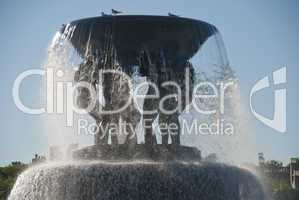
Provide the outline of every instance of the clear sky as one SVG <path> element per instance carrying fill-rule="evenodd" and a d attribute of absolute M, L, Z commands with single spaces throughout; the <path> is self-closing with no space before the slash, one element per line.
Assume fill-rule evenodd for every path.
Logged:
<path fill-rule="evenodd" d="M 299 143 L 298 118 L 297 114 L 299 110 L 298 74 L 299 60 L 299 12 L 299 2 L 295 0 L 272 0 L 264 1 L 256 0 L 244 1 L 228 0 L 224 1 L 214 0 L 192 0 L 187 1 L 175 0 L 152 0 L 148 1 L 132 0 L 115 1 L 109 0 L 75 0 L 71 1 L 53 0 L 48 1 L 42 0 L 28 0 L 24 1 L 8 0 L 1 0 L 0 5 L 0 67 L 1 71 L 0 78 L 1 98 L 0 111 L 0 165 L 9 163 L 14 160 L 29 161 L 35 153 L 40 152 L 45 148 L 45 143 L 42 139 L 40 121 L 39 117 L 24 114 L 17 109 L 12 98 L 12 89 L 13 83 L 18 74 L 27 69 L 40 68 L 46 55 L 46 50 L 56 30 L 64 23 L 80 18 L 100 15 L 101 11 L 110 12 L 111 8 L 123 10 L 128 14 L 143 14 L 166 15 L 170 11 L 182 16 L 200 19 L 212 23 L 218 27 L 224 39 L 232 68 L 236 71 L 240 81 L 242 94 L 245 101 L 245 106 L 249 109 L 248 99 L 250 90 L 257 80 L 284 66 L 287 66 L 287 133 L 281 134 L 264 125 L 253 117 L 253 115 L 248 116 L 252 126 L 251 132 L 255 141 L 257 150 L 265 153 L 266 159 L 275 159 L 287 162 L 290 156 L 299 156 Z M 25 102 L 38 105 L 40 80 L 36 78 L 25 83 L 22 87 L 22 91 Z M 273 91 L 271 87 L 261 98 L 256 99 L 256 109 L 271 116 L 273 112 Z"/>

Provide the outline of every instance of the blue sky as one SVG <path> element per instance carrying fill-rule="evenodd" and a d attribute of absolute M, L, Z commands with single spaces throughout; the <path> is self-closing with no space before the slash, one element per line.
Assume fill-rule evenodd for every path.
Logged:
<path fill-rule="evenodd" d="M 148 1 L 132 0 L 114 1 L 110 0 L 70 1 L 53 0 L 49 1 L 35 0 L 20 1 L 12 0 L 1 0 L 0 5 L 0 65 L 1 69 L 0 80 L 1 87 L 0 122 L 0 165 L 9 163 L 14 160 L 28 162 L 35 153 L 45 150 L 45 143 L 41 135 L 41 121 L 39 117 L 24 114 L 17 109 L 12 98 L 12 89 L 13 83 L 18 74 L 27 69 L 40 68 L 46 55 L 46 50 L 56 30 L 64 23 L 80 18 L 100 15 L 101 11 L 109 12 L 111 8 L 123 10 L 128 14 L 144 14 L 165 15 L 170 11 L 185 17 L 197 18 L 211 23 L 217 26 L 222 34 L 228 53 L 231 65 L 239 77 L 242 95 L 245 100 L 245 104 L 249 109 L 248 100 L 250 90 L 257 80 L 284 66 L 287 66 L 287 133 L 281 134 L 264 125 L 253 117 L 253 115 L 248 116 L 252 126 L 251 132 L 256 144 L 257 150 L 265 153 L 267 159 L 276 159 L 287 162 L 290 156 L 299 156 L 299 144 L 298 119 L 297 114 L 299 110 L 298 100 L 299 94 L 298 89 L 299 45 L 299 12 L 299 2 L 295 0 L 282 1 L 278 0 L 258 1 L 260 0 L 242 1 L 228 0 L 224 1 L 212 0 L 207 1 L 197 0 L 190 1 L 168 0 L 162 1 L 154 0 Z M 24 83 L 22 90 L 25 102 L 38 105 L 39 95 L 39 86 L 41 82 L 37 77 Z M 255 101 L 257 110 L 270 116 L 273 112 L 273 88 L 269 88 L 262 96 Z"/>

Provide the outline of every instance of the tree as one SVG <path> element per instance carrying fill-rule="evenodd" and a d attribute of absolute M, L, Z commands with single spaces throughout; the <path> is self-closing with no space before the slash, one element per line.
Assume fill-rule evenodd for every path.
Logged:
<path fill-rule="evenodd" d="M 24 164 L 19 161 L 14 161 L 9 165 L 5 167 L 0 167 L 0 200 L 6 200 L 19 174 L 25 169 L 26 169 L 27 165 Z"/>

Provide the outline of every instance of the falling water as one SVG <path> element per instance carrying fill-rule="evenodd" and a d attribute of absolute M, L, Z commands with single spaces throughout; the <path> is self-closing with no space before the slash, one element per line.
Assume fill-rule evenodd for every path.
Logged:
<path fill-rule="evenodd" d="M 83 61 L 76 53 L 68 40 L 71 36 L 73 28 L 67 28 L 68 32 L 61 33 L 61 31 L 57 31 L 48 49 L 48 55 L 44 64 L 44 69 L 47 73 L 44 79 L 43 90 L 43 100 L 47 106 L 47 110 L 46 114 L 42 116 L 45 136 L 49 148 L 50 146 L 59 147 L 62 153 L 66 154 L 67 149 L 67 145 L 79 143 L 81 145 L 85 145 L 92 144 L 93 136 L 89 135 L 79 134 L 77 122 L 79 118 L 91 121 L 91 118 L 87 115 L 74 114 L 71 126 L 67 125 L 69 116 L 67 111 L 68 105 L 66 91 L 66 87 L 68 83 L 74 85 L 73 79 L 75 70 L 78 69 L 79 63 Z M 68 159 L 66 155 L 64 155 L 64 159 Z"/>
<path fill-rule="evenodd" d="M 197 146 L 202 152 L 204 156 L 213 153 L 217 153 L 219 161 L 229 163 L 241 165 L 244 162 L 254 162 L 256 156 L 251 139 L 250 125 L 246 119 L 247 114 L 240 94 L 239 82 L 233 71 L 229 66 L 221 36 L 217 33 L 209 38 L 201 48 L 201 53 L 193 57 L 191 61 L 194 65 L 197 81 L 208 81 L 214 83 L 221 81 L 225 82 L 230 81 L 234 81 L 234 86 L 230 88 L 229 95 L 225 94 L 225 104 L 224 106 L 225 112 L 221 119 L 227 120 L 231 121 L 234 126 L 234 133 L 228 136 L 218 135 L 183 135 L 182 140 L 183 144 L 189 146 Z M 78 119 L 87 119 L 89 122 L 93 120 L 87 115 L 82 115 L 74 114 L 74 125 L 70 127 L 66 127 L 67 118 L 65 110 L 67 108 L 66 95 L 57 93 L 57 82 L 61 81 L 65 83 L 69 82 L 73 83 L 74 72 L 78 69 L 79 65 L 82 60 L 68 40 L 72 37 L 72 33 L 76 27 L 67 25 L 64 32 L 58 31 L 55 35 L 51 44 L 48 50 L 48 56 L 44 65 L 46 71 L 48 69 L 53 70 L 54 76 L 53 82 L 47 85 L 53 88 L 54 97 L 53 108 L 53 113 L 47 112 L 43 119 L 47 141 L 49 146 L 53 145 L 66 146 L 73 143 L 78 143 L 84 146 L 92 144 L 93 136 L 80 133 L 78 129 Z M 215 120 L 215 115 L 213 119 L 209 116 L 201 115 L 191 108 L 191 115 L 182 114 L 181 118 L 194 118 L 211 123 Z M 60 100 L 63 99 L 62 107 L 64 108 L 63 113 L 57 113 L 57 103 L 55 100 Z M 133 77 L 135 85 L 145 80 L 137 76 Z M 143 141 L 141 134 L 138 138 L 139 142 Z M 140 134 L 142 127 L 139 126 L 137 132 Z M 59 77 L 61 71 L 63 72 L 63 76 Z M 226 73 L 226 78 L 220 76 Z M 160 141 L 158 133 L 157 135 L 158 142 Z M 45 79 L 45 87 L 47 84 L 47 79 Z M 145 87 L 144 95 L 148 89 Z M 49 101 L 45 96 L 44 101 Z M 144 102 L 141 99 L 140 105 Z"/>
<path fill-rule="evenodd" d="M 239 80 L 228 61 L 224 44 L 220 34 L 218 33 L 209 38 L 201 48 L 201 53 L 192 58 L 191 62 L 194 63 L 197 84 L 198 83 L 206 81 L 216 86 L 220 84 L 233 83 L 224 90 L 224 113 L 219 115 L 220 109 L 219 100 L 208 100 L 203 103 L 199 102 L 199 104 L 203 104 L 203 107 L 217 110 L 216 115 L 207 115 L 199 113 L 195 109 L 191 109 L 190 115 L 183 114 L 182 117 L 186 119 L 197 119 L 201 122 L 204 122 L 209 124 L 214 123 L 224 124 L 228 122 L 232 124 L 234 129 L 233 133 L 228 135 L 220 133 L 221 134 L 211 134 L 183 135 L 182 138 L 183 144 L 193 146 L 197 146 L 205 156 L 215 153 L 218 161 L 237 165 L 241 165 L 245 162 L 255 162 L 257 153 L 252 142 L 250 125 L 247 119 L 248 113 L 245 109 L 244 102 L 240 93 Z M 219 87 L 216 88 L 221 91 Z"/>
<path fill-rule="evenodd" d="M 182 143 L 187 146 L 195 146 L 199 148 L 204 156 L 216 152 L 219 161 L 226 164 L 189 161 L 183 161 L 159 162 L 139 160 L 131 161 L 115 161 L 111 162 L 97 161 L 76 161 L 64 159 L 59 162 L 50 162 L 31 167 L 19 176 L 8 200 L 17 200 L 21 199 L 30 200 L 48 200 L 98 199 L 176 199 L 185 200 L 189 199 L 216 200 L 220 199 L 239 200 L 262 200 L 266 198 L 261 185 L 255 176 L 248 171 L 231 165 L 232 164 L 239 164 L 245 160 L 241 158 L 252 158 L 252 148 L 248 148 L 249 143 L 248 138 L 250 133 L 243 116 L 243 107 L 238 85 L 238 80 L 228 63 L 221 37 L 217 32 L 209 38 L 201 48 L 201 53 L 191 59 L 195 72 L 195 82 L 208 81 L 215 83 L 233 81 L 235 85 L 230 88 L 224 102 L 225 112 L 221 116 L 217 114 L 210 116 L 203 115 L 197 112 L 190 106 L 190 113 L 181 113 L 181 119 L 196 119 L 202 122 L 214 122 L 221 118 L 230 121 L 234 126 L 234 133 L 230 135 L 181 135 Z M 49 146 L 54 145 L 66 146 L 73 143 L 79 143 L 82 147 L 91 144 L 94 136 L 79 135 L 76 122 L 80 119 L 93 120 L 86 115 L 74 115 L 74 126 L 66 127 L 67 119 L 66 112 L 68 103 L 67 96 L 60 92 L 61 87 L 67 87 L 58 83 L 73 83 L 74 72 L 78 69 L 82 60 L 69 41 L 77 26 L 67 25 L 63 31 L 57 32 L 49 48 L 48 57 L 44 65 L 47 71 L 53 72 L 53 83 L 51 75 L 46 77 L 44 87 L 46 91 L 54 94 L 53 100 L 44 95 L 44 99 L 47 103 L 47 114 L 43 117 L 47 139 Z M 219 102 L 211 101 L 203 102 L 204 107 L 215 106 L 219 112 Z M 143 82 L 144 78 L 138 76 L 138 72 L 133 73 L 133 83 Z M 138 137 L 138 142 L 145 142 L 141 133 Z M 138 133 L 142 132 L 140 124 L 137 128 Z M 88 40 L 85 49 L 88 50 L 90 45 Z M 146 93 L 147 88 L 142 92 Z"/>

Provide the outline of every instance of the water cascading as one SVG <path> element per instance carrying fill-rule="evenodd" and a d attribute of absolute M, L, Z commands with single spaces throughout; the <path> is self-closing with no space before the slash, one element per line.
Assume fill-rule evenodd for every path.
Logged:
<path fill-rule="evenodd" d="M 78 20 L 63 26 L 55 38 L 50 56 L 55 62 L 47 65 L 67 66 L 69 58 L 68 49 L 73 49 L 78 58 L 75 71 L 68 76 L 76 84 L 81 84 L 76 90 L 76 105 L 90 115 L 99 127 L 110 127 L 106 129 L 96 128 L 94 136 L 94 144 L 74 151 L 71 161 L 45 163 L 31 168 L 20 175 L 8 199 L 28 199 L 32 200 L 45 199 L 201 199 L 211 200 L 224 199 L 256 200 L 265 199 L 263 189 L 257 178 L 248 171 L 236 167 L 218 163 L 210 163 L 202 160 L 201 150 L 191 146 L 185 131 L 182 121 L 185 120 L 187 125 L 193 121 L 212 122 L 225 119 L 234 124 L 236 115 L 231 110 L 223 114 L 218 101 L 209 99 L 194 100 L 193 88 L 199 83 L 207 81 L 214 83 L 236 81 L 236 77 L 229 66 L 219 32 L 215 26 L 202 21 L 172 16 L 104 16 Z M 133 98 L 135 94 L 133 91 L 136 84 L 136 77 L 143 77 L 146 81 L 143 100 L 139 101 Z M 161 128 L 157 131 L 152 124 L 175 124 L 178 130 L 173 132 Z M 216 112 L 207 116 L 195 110 L 192 101 L 207 110 L 214 108 Z M 198 89 L 200 94 L 210 93 L 210 88 L 206 86 Z M 164 86 L 165 82 L 178 84 L 180 91 L 172 85 Z M 233 97 L 224 105 L 234 107 Z M 119 127 L 120 121 L 124 122 L 130 126 Z M 235 89 L 226 90 L 231 96 Z M 218 137 L 227 140 L 231 139 L 222 135 Z M 213 40 L 214 48 L 207 46 Z M 159 96 L 155 97 L 156 92 L 154 84 L 158 90 Z M 162 102 L 162 107 L 171 112 L 166 112 L 160 107 Z M 112 130 L 110 124 L 117 125 Z M 205 60 L 207 54 L 210 59 Z M 165 98 L 172 94 L 172 98 Z"/>

